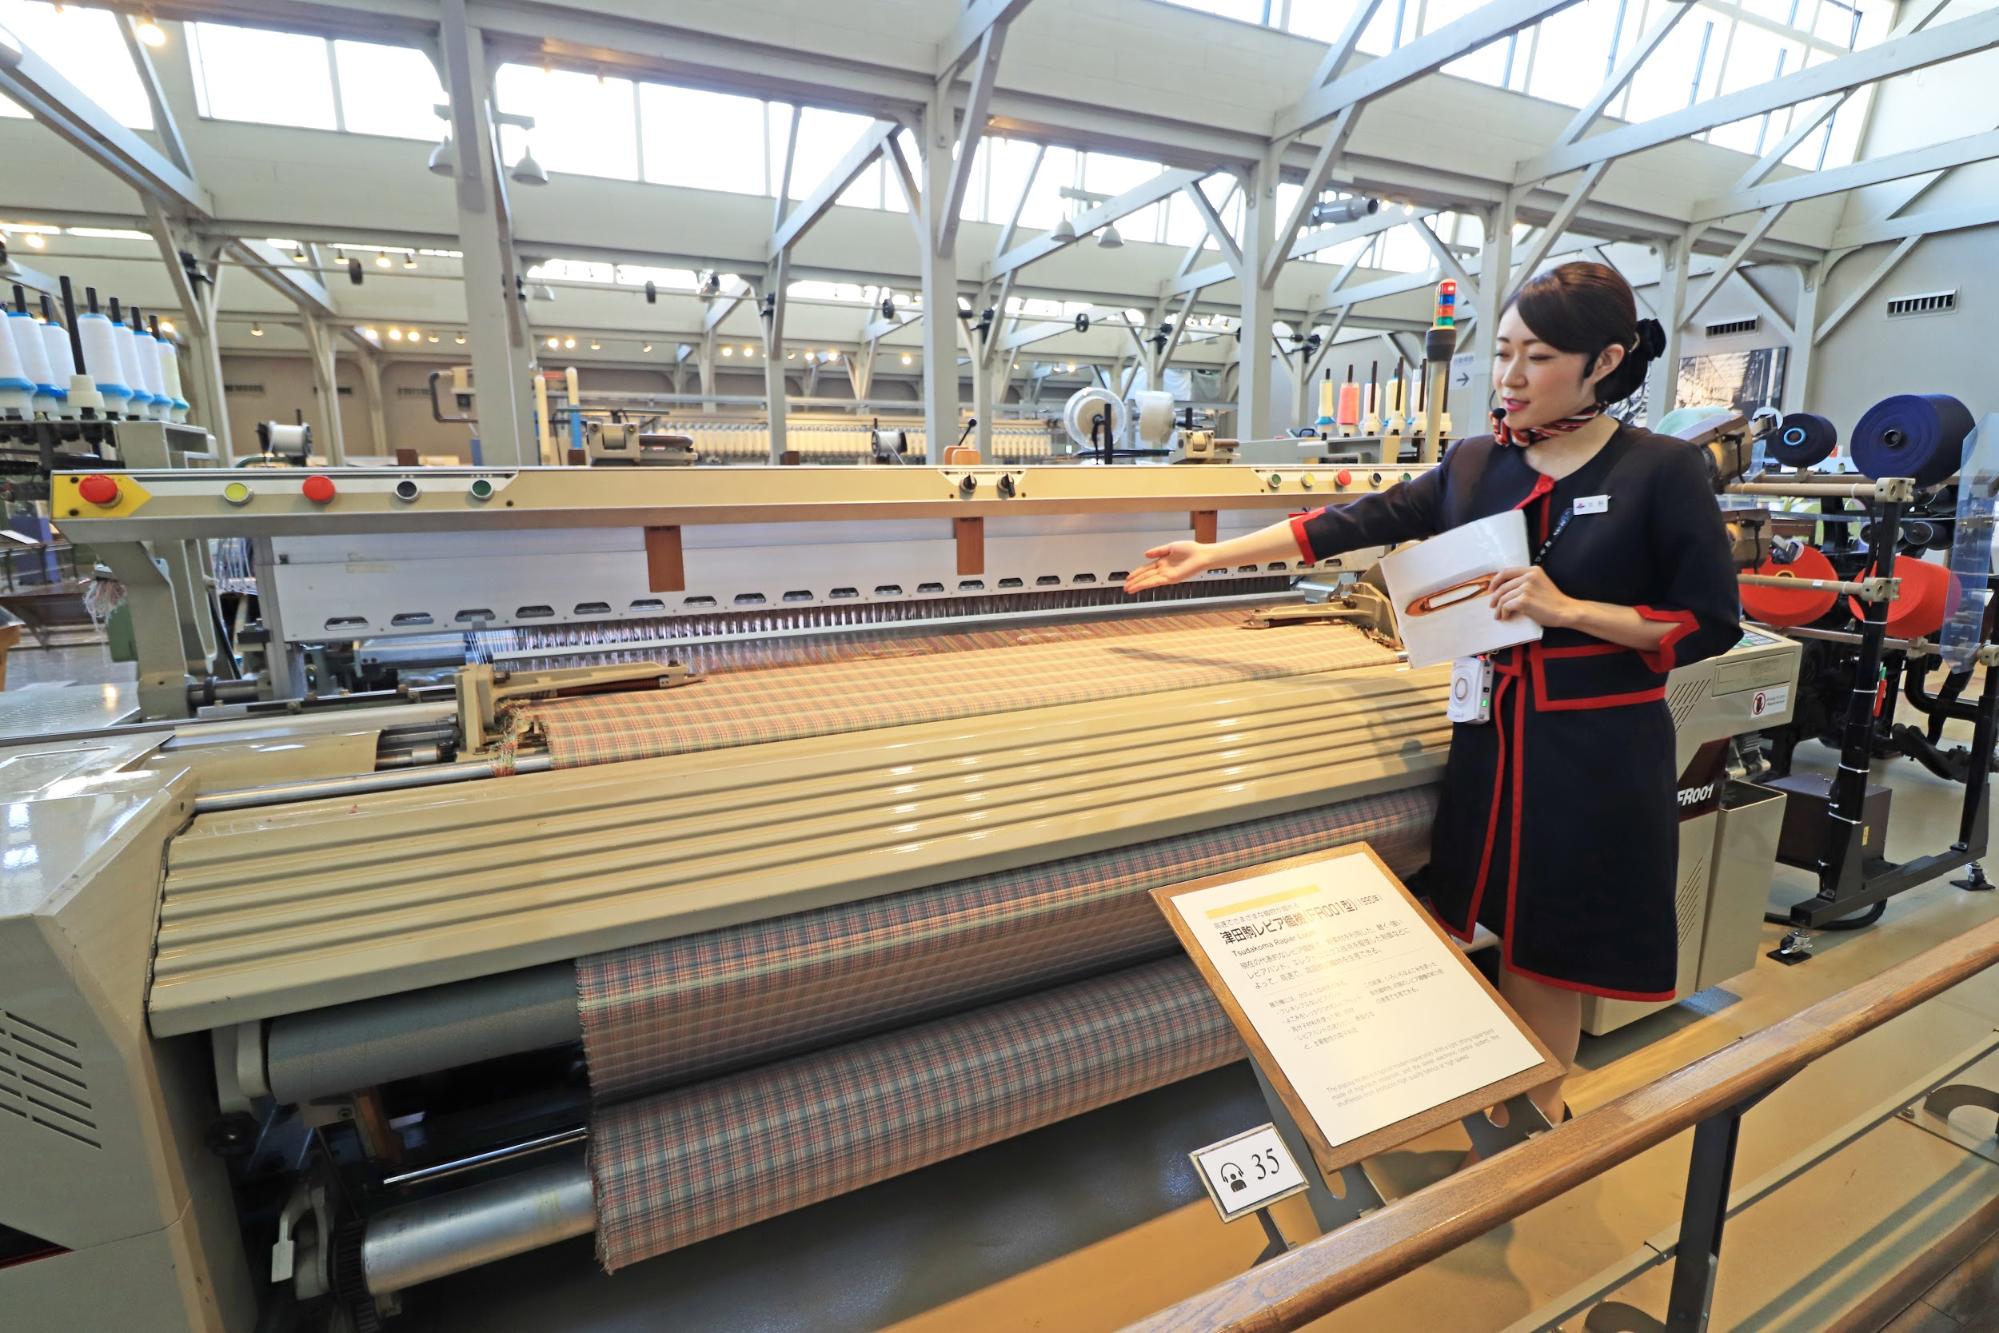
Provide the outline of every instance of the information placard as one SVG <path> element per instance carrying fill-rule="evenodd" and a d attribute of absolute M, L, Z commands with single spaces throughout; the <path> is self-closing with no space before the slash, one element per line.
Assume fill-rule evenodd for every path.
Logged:
<path fill-rule="evenodd" d="M 1306 1189 L 1309 1183 L 1284 1144 L 1275 1125 L 1269 1123 L 1194 1151 L 1189 1155 L 1223 1222 L 1231 1222 L 1264 1206 Z"/>
<path fill-rule="evenodd" d="M 1561 1075 L 1560 1066 L 1368 846 L 1358 845 L 1153 891 L 1170 923 L 1259 1062 L 1327 1174 Z"/>

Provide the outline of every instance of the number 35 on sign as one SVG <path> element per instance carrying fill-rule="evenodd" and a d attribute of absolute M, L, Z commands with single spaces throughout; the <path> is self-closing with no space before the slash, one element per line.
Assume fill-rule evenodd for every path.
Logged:
<path fill-rule="evenodd" d="M 1273 1125 L 1268 1123 L 1236 1136 L 1194 1151 L 1189 1157 L 1224 1222 L 1233 1221 L 1268 1204 L 1304 1190 L 1308 1183 Z"/>

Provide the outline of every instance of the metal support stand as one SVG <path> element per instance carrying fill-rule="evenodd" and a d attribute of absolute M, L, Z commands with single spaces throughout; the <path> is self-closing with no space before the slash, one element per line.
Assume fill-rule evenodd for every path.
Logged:
<path fill-rule="evenodd" d="M 1840 763 L 1827 797 L 1825 849 L 1818 864 L 1819 893 L 1789 909 L 1791 922 L 1810 931 L 1850 916 L 1957 868 L 1974 864 L 1987 850 L 1989 764 L 1999 729 L 1999 664 L 1990 663 L 1974 715 L 1974 734 L 1957 839 L 1947 851 L 1898 864 L 1863 844 L 1862 814 L 1875 734 L 1877 690 L 1886 642 L 1887 600 L 1867 601 L 1844 724 Z M 1875 558 L 1871 579 L 1892 580 L 1908 482 L 1880 481 L 1871 509 Z M 1976 871 L 1958 886 L 1976 889 L 1984 885 L 1983 873 Z"/>
<path fill-rule="evenodd" d="M 1668 1333 L 1684 1333 L 1707 1328 L 1714 1290 L 1742 1115 L 1762 1098 L 1760 1094 L 1702 1122 L 1696 1127 L 1665 1324 Z"/>
<path fill-rule="evenodd" d="M 1950 881 L 1953 886 L 1966 891 L 1990 891 L 1995 887 L 1994 882 L 1987 878 L 1980 862 L 1974 860 L 1970 865 L 1968 874 L 1962 878 Z"/>
<path fill-rule="evenodd" d="M 143 713 L 147 718 L 188 717 L 188 654 L 182 638 L 182 618 L 177 607 L 174 585 L 142 544 L 117 542 L 96 544 L 96 554 L 124 586 L 131 615 L 137 654 L 139 701 Z"/>
<path fill-rule="evenodd" d="M 1340 1188 L 1337 1193 L 1321 1171 L 1298 1126 L 1257 1061 L 1250 1061 L 1279 1136 L 1311 1186 L 1304 1194 L 1323 1235 L 1384 1206 L 1386 1201 L 1362 1161 L 1340 1169 Z M 1482 1110 L 1463 1117 L 1462 1123 L 1480 1157 L 1489 1157 L 1550 1127 L 1548 1120 L 1524 1093 L 1503 1102 L 1509 1116 L 1505 1126 L 1494 1124 Z M 1266 1217 L 1265 1228 L 1275 1241 L 1282 1238 Z M 1275 1256 L 1267 1250 L 1256 1262 Z"/>

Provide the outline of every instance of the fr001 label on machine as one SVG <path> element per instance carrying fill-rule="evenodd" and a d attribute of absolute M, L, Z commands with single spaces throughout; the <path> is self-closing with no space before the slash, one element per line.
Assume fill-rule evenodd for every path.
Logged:
<path fill-rule="evenodd" d="M 1266 1124 L 1190 1153 L 1195 1169 L 1224 1223 L 1233 1221 L 1268 1204 L 1304 1190 L 1308 1183 L 1272 1123 Z"/>

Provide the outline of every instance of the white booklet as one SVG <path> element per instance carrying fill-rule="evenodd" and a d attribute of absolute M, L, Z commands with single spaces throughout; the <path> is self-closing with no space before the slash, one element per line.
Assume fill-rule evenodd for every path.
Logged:
<path fill-rule="evenodd" d="M 1427 666 L 1541 639 L 1543 628 L 1522 614 L 1500 621 L 1489 603 L 1496 573 L 1528 566 L 1530 556 L 1525 514 L 1516 509 L 1471 522 L 1384 557 L 1381 566 L 1411 667 Z"/>

